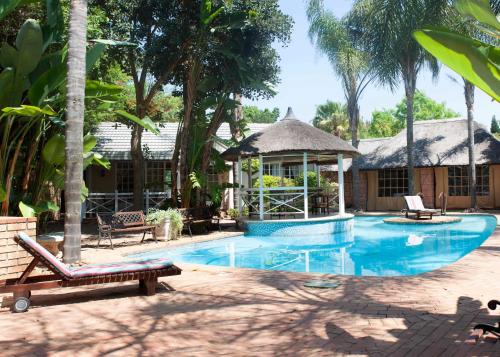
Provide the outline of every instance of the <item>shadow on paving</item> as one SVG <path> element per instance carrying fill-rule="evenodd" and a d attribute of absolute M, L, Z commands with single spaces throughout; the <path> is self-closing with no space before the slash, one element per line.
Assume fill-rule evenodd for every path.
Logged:
<path fill-rule="evenodd" d="M 454 313 L 435 313 L 429 301 L 414 301 L 409 297 L 405 298 L 406 291 L 423 281 L 446 279 L 451 277 L 443 272 L 433 272 L 422 278 L 395 279 L 339 277 L 325 276 L 338 280 L 341 284 L 337 289 L 329 290 L 305 288 L 303 284 L 311 275 L 286 273 L 274 271 L 245 271 L 240 274 L 228 274 L 222 277 L 214 273 L 207 282 L 213 287 L 204 289 L 201 282 L 180 284 L 176 292 L 166 284 L 159 288 L 157 298 L 139 297 L 135 285 L 130 285 L 53 295 L 34 295 L 34 305 L 62 307 L 69 319 L 74 312 L 78 321 L 72 321 L 75 325 L 83 324 L 85 320 L 94 321 L 92 331 L 69 332 L 64 341 L 57 341 L 43 316 L 42 307 L 29 312 L 41 315 L 34 322 L 40 336 L 33 343 L 30 337 L 0 342 L 0 349 L 12 351 L 17 355 L 45 355 L 51 352 L 77 353 L 96 343 L 100 355 L 112 354 L 147 355 L 153 340 L 168 352 L 179 355 L 190 355 L 228 353 L 240 354 L 237 349 L 243 347 L 242 354 L 274 355 L 278 354 L 303 355 L 361 354 L 371 356 L 387 355 L 393 353 L 404 355 L 456 355 L 461 354 L 490 355 L 498 347 L 491 345 L 466 346 L 463 342 L 468 336 L 472 326 L 479 322 L 492 322 L 487 310 L 481 308 L 481 302 L 462 295 L 456 301 Z M 109 311 L 103 313 L 89 305 L 77 304 L 98 300 L 101 311 L 105 302 L 109 302 Z M 134 297 L 121 310 L 119 305 L 123 297 Z M 387 298 L 381 301 L 372 295 L 383 292 Z M 388 320 L 397 320 L 398 326 L 384 325 Z M 59 312 L 58 319 L 65 320 L 64 314 Z M 72 305 L 64 310 L 65 304 Z M 213 288 L 219 283 L 220 289 Z"/>

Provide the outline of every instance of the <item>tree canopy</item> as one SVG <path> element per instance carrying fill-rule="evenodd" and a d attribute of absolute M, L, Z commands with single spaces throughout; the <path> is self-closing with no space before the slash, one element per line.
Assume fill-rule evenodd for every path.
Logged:
<path fill-rule="evenodd" d="M 346 105 L 341 103 L 328 100 L 326 103 L 317 106 L 315 116 L 312 121 L 312 125 L 318 128 L 347 140 L 349 137 L 349 118 Z"/>
<path fill-rule="evenodd" d="M 255 106 L 244 105 L 243 108 L 243 116 L 244 120 L 250 123 L 275 123 L 279 119 L 280 113 L 279 108 L 273 108 L 272 110 L 268 109 L 260 109 Z"/>
<path fill-rule="evenodd" d="M 406 127 L 406 96 L 392 109 L 386 109 L 373 112 L 371 121 L 368 129 L 370 137 L 386 137 L 393 136 Z M 447 107 L 445 103 L 440 103 L 430 98 L 421 91 L 417 90 L 414 99 L 414 116 L 416 121 L 439 119 L 457 118 L 460 114 Z"/>
<path fill-rule="evenodd" d="M 495 115 L 494 114 L 491 121 L 491 125 L 490 129 L 491 133 L 497 135 L 495 136 L 499 136 L 500 132 L 500 126 L 497 120 Z"/>

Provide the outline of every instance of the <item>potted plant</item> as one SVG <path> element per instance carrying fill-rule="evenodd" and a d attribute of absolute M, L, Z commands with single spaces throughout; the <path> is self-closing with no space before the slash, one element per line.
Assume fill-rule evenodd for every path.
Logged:
<path fill-rule="evenodd" d="M 146 223 L 156 226 L 156 234 L 157 238 L 167 240 L 172 239 L 176 239 L 180 236 L 183 227 L 183 223 L 182 216 L 178 210 L 170 208 L 166 210 L 150 209 L 146 217 Z"/>

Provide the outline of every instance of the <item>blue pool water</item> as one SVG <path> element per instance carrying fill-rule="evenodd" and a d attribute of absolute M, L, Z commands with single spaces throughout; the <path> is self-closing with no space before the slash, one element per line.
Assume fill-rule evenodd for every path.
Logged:
<path fill-rule="evenodd" d="M 158 250 L 134 255 L 133 258 L 146 258 L 171 257 L 176 264 L 182 262 L 208 265 L 302 272 L 311 272 L 363 276 L 394 276 L 413 275 L 431 271 L 455 262 L 476 248 L 492 234 L 497 220 L 491 216 L 467 216 L 459 223 L 436 225 L 396 225 L 383 223 L 384 217 L 355 217 L 353 229 L 343 233 L 327 235 L 291 236 L 239 236 L 207 242 L 191 244 L 172 249 Z"/>

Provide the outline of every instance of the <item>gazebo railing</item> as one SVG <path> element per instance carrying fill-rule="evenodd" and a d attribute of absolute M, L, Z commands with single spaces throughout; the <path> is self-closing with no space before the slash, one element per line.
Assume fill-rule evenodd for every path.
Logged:
<path fill-rule="evenodd" d="M 276 188 L 264 188 L 263 192 L 264 210 L 264 215 L 293 214 L 303 214 L 304 210 L 298 207 L 303 207 L 304 197 L 304 193 L 302 187 L 278 187 Z M 257 187 L 250 189 L 243 189 L 239 191 L 242 196 L 242 200 L 245 206 L 248 207 L 250 216 L 259 214 L 260 199 L 259 195 L 260 191 Z"/>
<path fill-rule="evenodd" d="M 304 192 L 303 187 L 277 187 L 273 188 L 264 188 L 263 193 L 264 209 L 263 211 L 265 215 L 287 215 L 304 214 Z M 253 188 L 251 189 L 240 189 L 240 193 L 243 204 L 248 208 L 250 215 L 259 215 L 260 196 L 259 198 L 260 188 Z M 308 192 L 308 199 L 310 199 L 316 195 L 321 194 L 322 190 L 320 189 L 310 189 Z M 331 198 L 336 199 L 336 195 Z"/>

